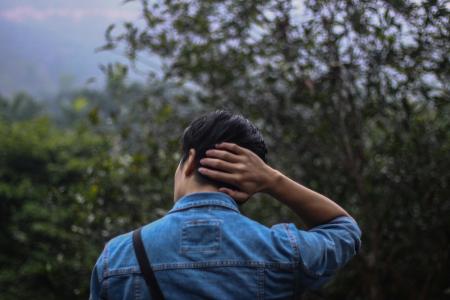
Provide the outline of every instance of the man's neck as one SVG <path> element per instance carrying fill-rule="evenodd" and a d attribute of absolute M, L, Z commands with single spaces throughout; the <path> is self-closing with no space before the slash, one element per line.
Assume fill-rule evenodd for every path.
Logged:
<path fill-rule="evenodd" d="M 191 187 L 190 187 L 185 190 L 184 194 L 180 195 L 178 199 L 175 202 L 182 198 L 184 196 L 192 193 L 201 192 L 219 192 L 218 188 L 214 186 L 210 185 L 196 185 Z"/>

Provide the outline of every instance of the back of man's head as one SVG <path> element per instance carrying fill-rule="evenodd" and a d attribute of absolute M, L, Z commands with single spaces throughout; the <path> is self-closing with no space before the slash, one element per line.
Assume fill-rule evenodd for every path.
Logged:
<path fill-rule="evenodd" d="M 199 163 L 200 159 L 205 158 L 205 152 L 209 149 L 214 149 L 216 144 L 223 142 L 228 142 L 237 144 L 250 150 L 259 156 L 265 162 L 267 162 L 266 157 L 267 151 L 265 143 L 261 133 L 258 128 L 247 119 L 240 114 L 233 113 L 225 110 L 217 110 L 202 115 L 191 122 L 188 127 L 184 130 L 180 143 L 181 153 L 181 164 L 183 164 L 189 155 L 189 149 L 194 148 L 196 152 L 195 159 L 195 178 L 199 183 L 212 184 L 218 187 L 227 187 L 237 189 L 233 185 L 214 180 L 198 172 Z"/>

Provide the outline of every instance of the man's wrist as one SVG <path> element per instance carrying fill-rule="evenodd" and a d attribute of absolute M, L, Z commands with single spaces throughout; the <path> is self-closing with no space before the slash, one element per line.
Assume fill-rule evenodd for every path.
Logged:
<path fill-rule="evenodd" d="M 267 176 L 266 183 L 261 192 L 266 193 L 273 196 L 276 192 L 276 189 L 280 184 L 283 178 L 283 174 L 279 171 L 273 168 L 269 167 L 269 170 Z"/>

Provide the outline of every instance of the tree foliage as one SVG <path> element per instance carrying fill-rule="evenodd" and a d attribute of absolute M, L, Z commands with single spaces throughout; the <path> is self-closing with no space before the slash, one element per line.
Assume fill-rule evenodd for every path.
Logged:
<path fill-rule="evenodd" d="M 332 282 L 316 294 L 305 295 L 304 299 L 443 299 L 449 296 L 450 172 L 449 12 L 445 1 L 347 1 L 341 0 L 307 1 L 256 0 L 142 1 L 142 19 L 107 29 L 105 49 L 122 48 L 133 66 L 148 54 L 158 55 L 163 65 L 161 73 L 150 71 L 146 86 L 127 83 L 127 66 L 113 63 L 103 68 L 108 80 L 104 91 L 81 90 L 64 96 L 68 100 L 55 121 L 37 112 L 39 107 L 24 94 L 11 101 L 0 98 L 0 261 L 0 288 L 3 299 L 68 299 L 87 298 L 90 271 L 106 240 L 162 216 L 173 204 L 173 175 L 179 159 L 179 138 L 186 125 L 196 116 L 212 109 L 223 108 L 242 113 L 262 130 L 269 149 L 269 163 L 292 178 L 340 203 L 358 220 L 363 232 L 363 250 Z M 263 195 L 258 195 L 242 208 L 244 213 L 267 225 L 286 221 L 302 224 L 286 207 Z"/>
<path fill-rule="evenodd" d="M 0 286 L 2 299 L 76 299 L 88 297 L 91 271 L 97 257 L 108 239 L 162 216 L 171 206 L 173 197 L 172 184 L 174 158 L 163 152 L 164 146 L 159 140 L 147 138 L 144 145 L 155 152 L 151 157 L 144 157 L 138 150 L 124 149 L 117 145 L 122 133 L 113 126 L 101 126 L 92 127 L 87 118 L 98 110 L 102 99 L 107 97 L 107 93 L 81 91 L 73 98 L 74 110 L 68 114 L 72 117 L 78 113 L 79 123 L 73 123 L 72 127 L 61 129 L 47 116 L 36 116 L 26 119 L 5 120 L 0 119 L 0 244 L 2 250 L 0 257 Z M 77 102 L 90 94 L 89 104 L 85 111 L 78 111 Z M 13 101 L 3 101 L 3 111 L 9 112 L 11 107 L 16 107 L 17 98 Z M 163 122 L 168 112 L 164 109 L 155 115 Z M 109 106 L 101 109 L 108 116 Z"/>
<path fill-rule="evenodd" d="M 157 54 L 163 62 L 163 78 L 192 88 L 203 109 L 223 107 L 238 111 L 249 117 L 262 128 L 271 152 L 272 164 L 305 184 L 326 194 L 344 205 L 359 220 L 364 232 L 364 248 L 357 260 L 333 284 L 323 291 L 327 298 L 376 299 L 404 298 L 408 299 L 443 298 L 447 295 L 449 228 L 449 144 L 450 123 L 449 112 L 449 11 L 445 1 L 306 1 L 298 8 L 298 2 L 272 0 L 250 1 L 142 1 L 142 18 L 145 23 L 126 24 L 119 33 L 112 30 L 107 34 L 107 44 L 111 47 L 125 46 L 126 54 L 133 63 L 147 53 Z M 249 203 L 254 212 L 267 210 L 267 202 Z M 278 209 L 276 214 L 268 213 L 271 223 L 287 216 Z"/>

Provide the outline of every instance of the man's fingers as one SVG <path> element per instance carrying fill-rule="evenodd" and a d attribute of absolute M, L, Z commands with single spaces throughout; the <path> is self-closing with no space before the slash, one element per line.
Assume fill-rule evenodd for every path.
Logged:
<path fill-rule="evenodd" d="M 201 167 L 197 169 L 200 173 L 211 178 L 231 184 L 236 184 L 236 180 L 234 175 L 229 173 L 225 173 L 225 172 L 208 169 L 208 168 Z"/>
<path fill-rule="evenodd" d="M 229 173 L 231 173 L 239 170 L 235 165 L 226 161 L 221 160 L 221 159 L 208 158 L 204 158 L 200 160 L 201 165 L 204 166 L 208 166 L 217 169 L 225 171 Z"/>
<path fill-rule="evenodd" d="M 227 194 L 233 198 L 238 202 L 245 202 L 250 197 L 247 193 L 230 189 L 228 188 L 219 188 L 219 191 L 223 192 Z"/>
<path fill-rule="evenodd" d="M 241 147 L 238 145 L 234 143 L 222 142 L 223 143 L 216 144 L 216 148 L 228 150 L 237 154 L 246 154 L 246 148 Z"/>
<path fill-rule="evenodd" d="M 209 157 L 212 157 L 219 158 L 226 161 L 233 162 L 238 162 L 241 160 L 240 159 L 237 155 L 225 150 L 212 149 L 208 149 L 205 154 Z"/>

